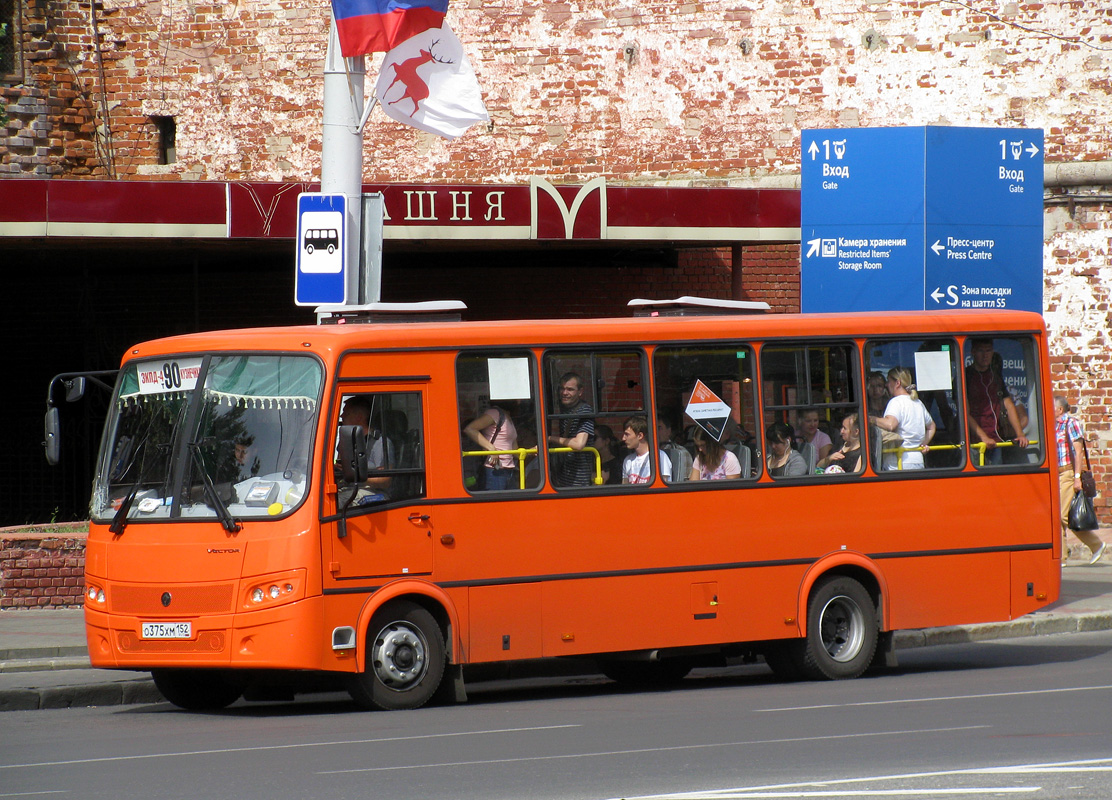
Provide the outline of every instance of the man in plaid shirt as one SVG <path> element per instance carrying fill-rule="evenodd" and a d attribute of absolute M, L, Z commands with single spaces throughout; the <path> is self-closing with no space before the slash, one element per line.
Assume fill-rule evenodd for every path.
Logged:
<path fill-rule="evenodd" d="M 1080 472 L 1083 432 L 1077 419 L 1069 415 L 1069 404 L 1065 397 L 1056 394 L 1054 401 L 1056 416 L 1056 439 L 1060 489 L 1061 509 L 1061 518 L 1064 541 L 1070 505 L 1076 493 L 1082 491 Z M 1091 551 L 1090 564 L 1095 564 L 1102 556 L 1106 546 L 1095 531 L 1074 531 L 1074 533 Z"/>

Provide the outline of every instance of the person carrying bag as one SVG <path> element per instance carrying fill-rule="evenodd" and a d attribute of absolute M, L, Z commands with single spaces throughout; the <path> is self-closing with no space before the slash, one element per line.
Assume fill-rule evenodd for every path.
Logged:
<path fill-rule="evenodd" d="M 1080 465 L 1083 453 L 1088 468 L 1087 445 L 1079 422 L 1069 414 L 1070 406 L 1064 396 L 1055 396 L 1057 461 L 1058 459 L 1063 538 L 1067 528 L 1089 548 L 1091 555 L 1089 563 L 1094 565 L 1102 558 L 1106 545 L 1095 531 L 1098 524 L 1091 498 L 1096 492 L 1095 482 L 1090 469 L 1082 471 Z"/>

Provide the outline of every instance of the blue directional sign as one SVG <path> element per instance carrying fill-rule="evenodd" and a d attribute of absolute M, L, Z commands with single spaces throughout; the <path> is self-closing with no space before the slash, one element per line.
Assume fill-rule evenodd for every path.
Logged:
<path fill-rule="evenodd" d="M 804 312 L 978 308 L 1015 308 L 1042 312 L 1042 209 L 1043 135 L 1042 130 L 933 127 L 804 131 L 802 140 L 801 305 Z"/>
<path fill-rule="evenodd" d="M 300 306 L 315 306 L 331 304 L 343 304 L 347 302 L 346 251 L 346 197 L 342 194 L 300 193 L 298 197 L 298 222 L 296 244 L 297 250 L 295 284 L 295 303 Z"/>

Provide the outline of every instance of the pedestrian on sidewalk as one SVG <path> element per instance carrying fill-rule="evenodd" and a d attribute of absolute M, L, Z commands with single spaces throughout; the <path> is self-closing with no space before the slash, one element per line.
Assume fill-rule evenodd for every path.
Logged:
<path fill-rule="evenodd" d="M 1059 473 L 1063 546 L 1066 540 L 1067 523 L 1070 505 L 1076 493 L 1082 491 L 1081 473 L 1082 445 L 1084 433 L 1078 420 L 1070 415 L 1071 407 L 1064 396 L 1056 395 L 1053 399 L 1056 416 L 1056 438 Z M 1091 551 L 1090 564 L 1095 564 L 1100 560 L 1105 550 L 1106 545 L 1095 531 L 1072 531 Z"/>

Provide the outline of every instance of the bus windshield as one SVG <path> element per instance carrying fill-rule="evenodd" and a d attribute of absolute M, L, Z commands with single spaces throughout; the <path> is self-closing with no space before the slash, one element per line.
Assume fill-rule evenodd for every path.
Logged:
<path fill-rule="evenodd" d="M 93 490 L 90 514 L 94 520 L 112 520 L 115 526 L 131 521 L 181 519 L 243 519 L 277 517 L 294 509 L 304 497 L 323 373 L 318 361 L 302 355 L 223 355 L 175 357 L 129 363 L 122 371 L 106 427 L 106 435 Z"/>

